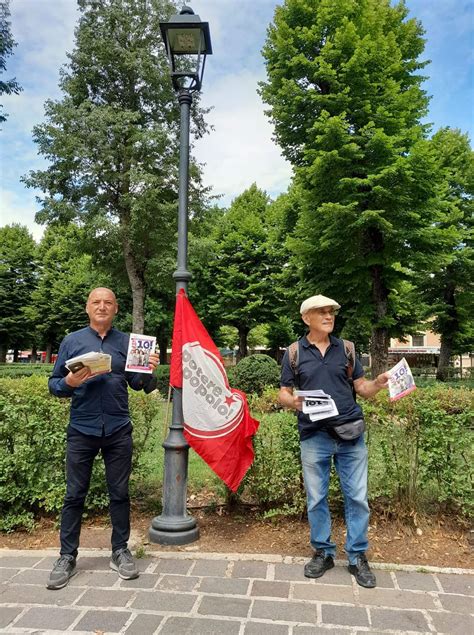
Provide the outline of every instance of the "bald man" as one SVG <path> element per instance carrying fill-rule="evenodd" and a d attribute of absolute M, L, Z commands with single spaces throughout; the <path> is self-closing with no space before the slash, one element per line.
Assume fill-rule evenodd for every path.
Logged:
<path fill-rule="evenodd" d="M 70 419 L 67 432 L 66 467 L 67 488 L 61 517 L 60 540 L 60 556 L 54 565 L 46 587 L 52 590 L 63 588 L 75 573 L 84 503 L 88 491 L 94 460 L 100 450 L 104 462 L 110 503 L 109 508 L 112 526 L 111 544 L 112 554 L 110 565 L 122 579 L 134 579 L 140 574 L 128 547 L 130 524 L 129 482 L 132 460 L 132 429 L 128 401 L 128 388 L 150 392 L 156 388 L 156 379 L 150 374 L 124 372 L 130 334 L 116 330 L 112 325 L 119 308 L 113 290 L 101 287 L 92 290 L 87 299 L 86 312 L 89 318 L 89 326 L 66 336 L 62 342 L 49 384 L 49 390 L 55 396 L 71 399 Z M 73 374 L 65 367 L 66 360 L 92 351 L 111 354 L 111 372 L 95 374 L 86 366 Z M 158 354 L 150 354 L 149 365 L 151 370 L 155 369 L 159 361 Z"/>

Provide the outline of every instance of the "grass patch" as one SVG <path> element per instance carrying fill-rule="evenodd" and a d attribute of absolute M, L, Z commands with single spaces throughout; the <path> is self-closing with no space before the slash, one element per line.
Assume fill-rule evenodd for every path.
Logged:
<path fill-rule="evenodd" d="M 169 433 L 172 405 L 168 408 L 166 403 L 161 403 L 153 422 L 153 427 L 139 460 L 138 478 L 132 474 L 132 485 L 135 496 L 139 495 L 141 499 L 141 506 L 154 509 L 161 504 L 162 488 L 164 470 L 165 452 L 162 445 Z M 204 490 L 214 491 L 218 495 L 225 496 L 225 486 L 209 467 L 193 449 L 189 447 L 188 454 L 188 476 L 187 491 L 188 497 Z"/>

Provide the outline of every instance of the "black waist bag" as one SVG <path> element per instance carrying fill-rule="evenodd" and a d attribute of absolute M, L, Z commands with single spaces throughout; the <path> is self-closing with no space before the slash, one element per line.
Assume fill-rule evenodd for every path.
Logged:
<path fill-rule="evenodd" d="M 333 426 L 327 428 L 327 432 L 332 436 L 337 439 L 348 441 L 354 440 L 360 437 L 364 433 L 365 429 L 365 422 L 363 418 Z"/>

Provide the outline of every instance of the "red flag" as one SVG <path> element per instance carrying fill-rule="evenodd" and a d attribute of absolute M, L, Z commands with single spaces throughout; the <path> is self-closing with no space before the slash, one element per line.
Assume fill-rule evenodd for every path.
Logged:
<path fill-rule="evenodd" d="M 221 355 L 219 351 L 195 312 L 182 288 L 177 295 L 172 344 L 170 383 L 173 387 L 182 388 L 184 435 L 188 443 L 226 484 L 234 493 L 254 460 L 252 438 L 258 428 L 259 422 L 251 417 L 245 394 L 229 386 Z"/>

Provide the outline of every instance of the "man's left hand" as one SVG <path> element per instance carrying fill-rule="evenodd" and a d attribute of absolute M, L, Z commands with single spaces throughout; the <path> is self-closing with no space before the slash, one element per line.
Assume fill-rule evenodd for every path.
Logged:
<path fill-rule="evenodd" d="M 159 364 L 160 357 L 158 352 L 155 352 L 150 354 L 149 359 L 149 366 L 152 370 L 153 371 L 156 369 Z"/>

